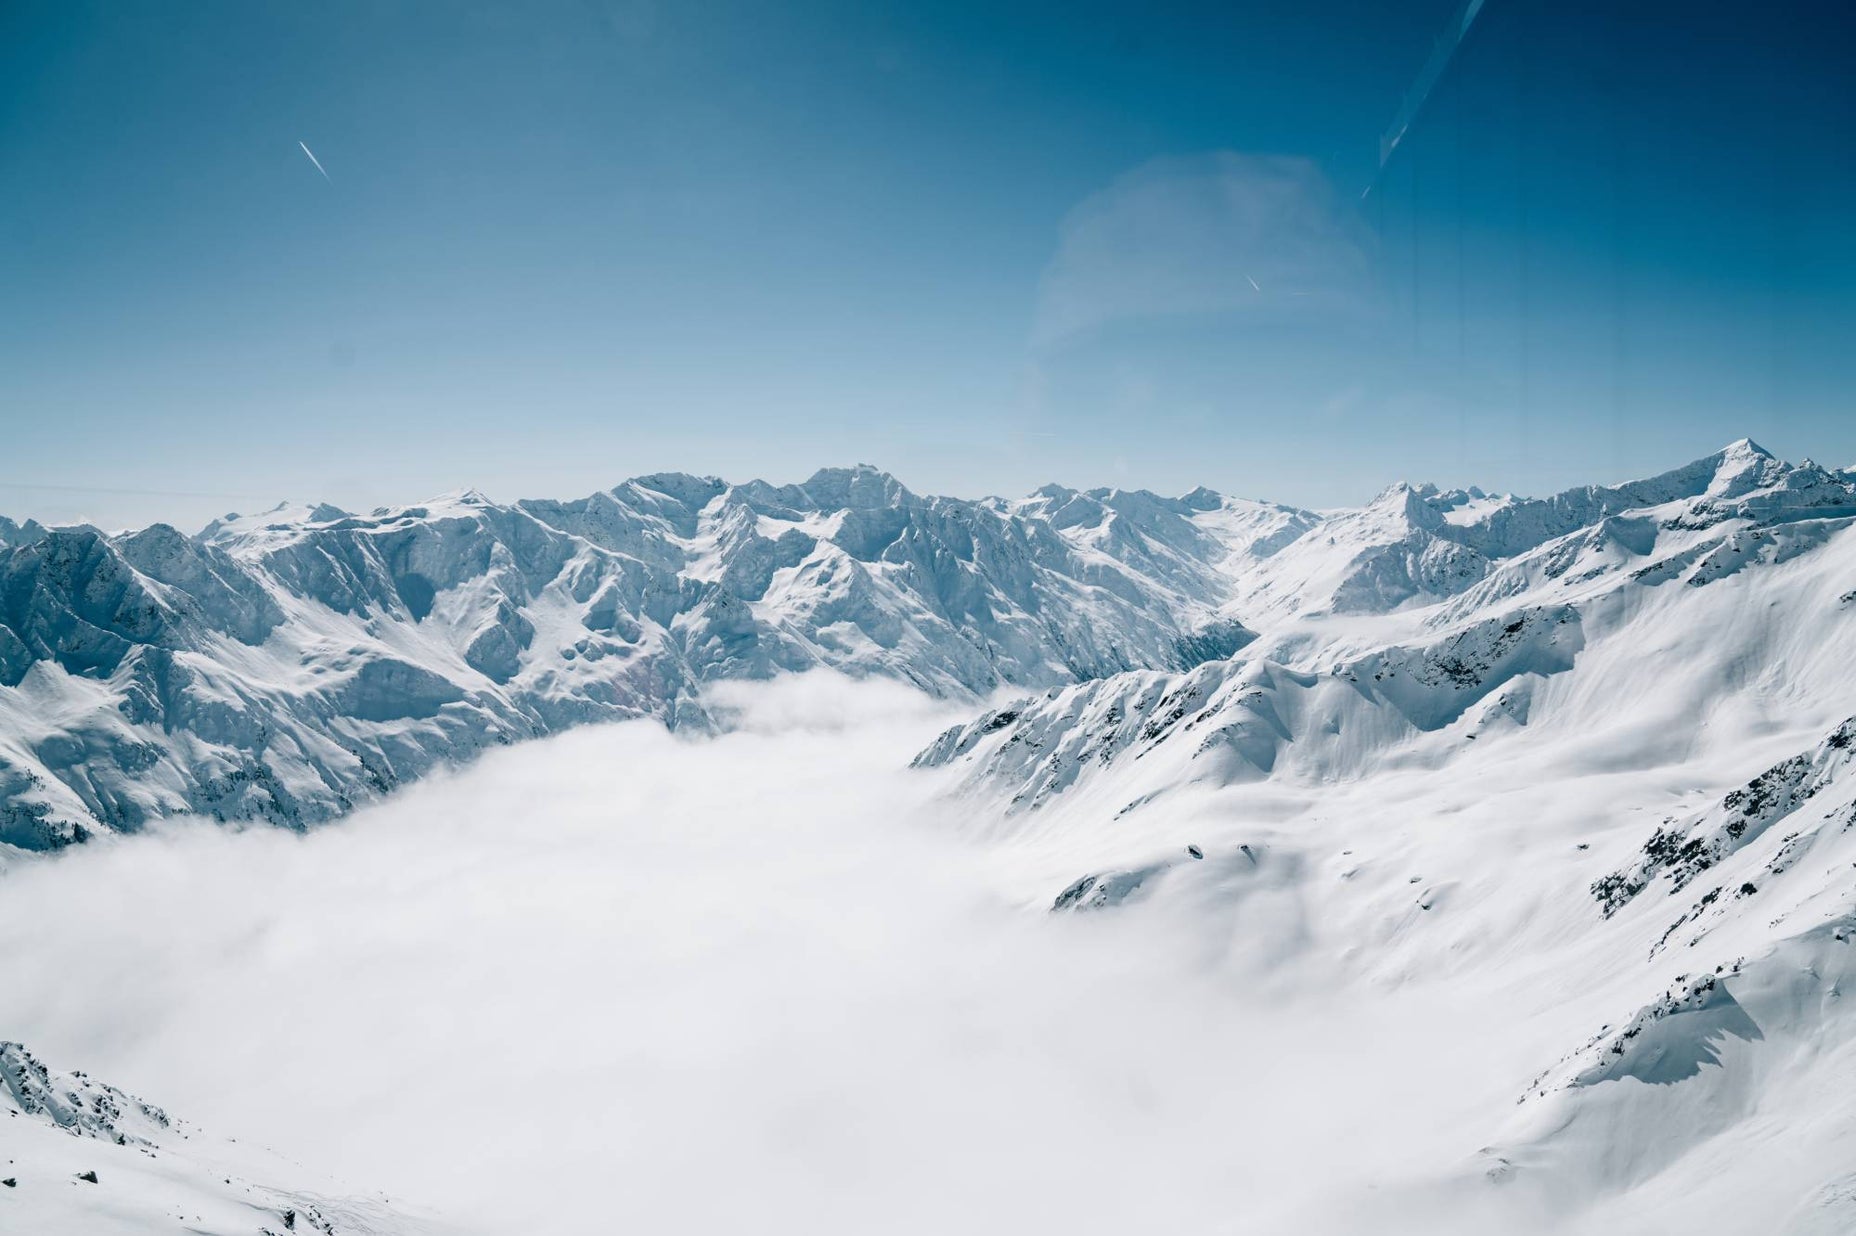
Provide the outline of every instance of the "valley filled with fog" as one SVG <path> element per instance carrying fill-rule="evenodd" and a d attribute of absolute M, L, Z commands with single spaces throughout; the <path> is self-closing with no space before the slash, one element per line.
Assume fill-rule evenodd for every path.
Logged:
<path fill-rule="evenodd" d="M 1352 871 L 1386 860 L 1413 807 L 1355 787 L 1291 807 L 1284 795 L 1204 794 L 1158 829 L 1023 828 L 907 761 L 956 715 L 905 688 L 818 674 L 718 693 L 733 729 L 722 737 L 674 736 L 650 721 L 593 727 L 495 754 L 309 834 L 185 821 L 19 866 L 6 874 L 0 975 L 15 1032 L 38 1049 L 180 1111 L 207 1132 L 264 1144 L 290 1172 L 386 1200 L 378 1231 L 752 1230 L 818 1232 L 983 1230 L 1354 1231 L 1366 1224 L 1450 1231 L 1549 1229 L 1613 1204 L 1632 1231 L 1632 1188 L 1656 1185 L 1660 1164 L 1609 1166 L 1550 1138 L 1546 1183 L 1487 1179 L 1521 1090 L 1603 1006 L 1565 954 L 1473 939 L 1473 924 L 1501 923 L 1471 887 L 1401 925 L 1356 904 Z M 1096 914 L 1048 912 L 1067 875 L 1130 843 L 1182 860 L 1169 885 Z M 1657 1088 L 1628 1079 L 1630 1110 L 1581 1114 L 1611 1147 L 1631 1123 L 1675 1111 Z M 1318 819 L 1329 812 L 1373 812 L 1397 827 Z M 1527 896 L 1528 876 L 1493 879 L 1501 898 Z M 1420 934 L 1457 916 L 1443 945 Z"/>
<path fill-rule="evenodd" d="M 1289 975 L 1269 922 L 1197 906 L 1111 922 L 1049 916 L 1037 857 L 975 839 L 985 821 L 936 795 L 942 783 L 905 765 L 951 716 L 902 688 L 821 678 L 735 694 L 741 728 L 719 739 L 676 738 L 650 722 L 598 727 L 510 750 L 309 835 L 185 822 L 9 873 L 0 921 L 12 943 L 0 967 L 16 1033 L 37 1048 L 359 1189 L 382 1190 L 443 1230 L 608 1230 L 945 1231 L 984 1211 L 988 1230 L 1031 1230 L 1060 1216 L 1072 1230 L 1268 1228 L 1450 1161 L 1457 1121 L 1503 1093 L 1524 1058 L 1464 1066 L 1439 1030 L 1472 1023 L 1476 1012 L 1348 992 L 1325 974 Z"/>

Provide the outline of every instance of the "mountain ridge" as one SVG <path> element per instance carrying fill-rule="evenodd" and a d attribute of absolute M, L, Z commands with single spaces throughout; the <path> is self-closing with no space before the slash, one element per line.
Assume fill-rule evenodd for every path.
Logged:
<path fill-rule="evenodd" d="M 653 714 L 676 726 L 709 724 L 698 698 L 705 683 L 818 668 L 897 677 L 934 694 L 976 698 L 1001 686 L 1075 681 L 1140 665 L 1183 665 L 1230 653 L 1248 633 L 1217 612 L 1221 580 L 1204 560 L 1229 548 L 1146 498 L 1085 501 L 1096 513 L 1057 530 L 1036 508 L 918 496 L 887 473 L 864 467 L 821 470 L 797 486 L 656 473 L 577 500 L 496 504 L 472 490 L 360 516 L 323 503 L 218 519 L 192 537 L 161 523 L 128 533 L 10 523 L 0 530 L 0 842 L 37 850 L 182 811 L 305 826 L 477 750 L 589 722 Z M 1142 505 L 1146 532 L 1121 533 L 1113 503 Z"/>
<path fill-rule="evenodd" d="M 181 812 L 306 827 L 476 751 L 596 721 L 653 715 L 676 727 L 713 725 L 700 700 L 707 684 L 820 668 L 896 678 L 939 696 L 977 700 L 997 690 L 1066 688 L 1131 671 L 1182 672 L 1222 664 L 1263 635 L 1282 661 L 1300 639 L 1355 658 L 1421 633 L 1411 616 L 1513 584 L 1515 567 L 1543 544 L 1585 534 L 1624 545 L 1643 531 L 1623 514 L 1651 501 L 1688 503 L 1691 522 L 1856 512 L 1852 483 L 1813 465 L 1787 465 L 1745 440 L 1648 480 L 1530 499 L 1399 484 L 1360 509 L 1314 512 L 1194 490 L 1173 499 L 1142 490 L 1045 486 L 1023 499 L 924 497 L 872 465 L 821 469 L 796 485 L 655 472 L 578 499 L 497 503 L 470 489 L 361 516 L 321 502 L 214 520 L 192 537 L 162 523 L 113 535 L 92 527 L 0 522 L 0 843 L 41 850 Z M 1382 621 L 1354 634 L 1321 628 L 1346 615 Z"/>

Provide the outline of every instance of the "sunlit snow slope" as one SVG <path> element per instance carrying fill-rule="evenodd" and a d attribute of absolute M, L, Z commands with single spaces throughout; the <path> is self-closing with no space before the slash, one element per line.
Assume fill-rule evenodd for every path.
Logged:
<path fill-rule="evenodd" d="M 1208 926 L 1269 971 L 1305 975 L 1327 965 L 1365 989 L 1485 1000 L 1540 1065 L 1536 1078 L 1516 1080 L 1512 1113 L 1490 1113 L 1478 1150 L 1425 1188 L 1524 1195 L 1577 1230 L 1856 1231 L 1856 1039 L 1843 991 L 1856 976 L 1856 493 L 1850 474 L 1782 462 L 1743 441 L 1705 460 L 1649 481 L 1532 501 L 1394 487 L 1362 511 L 1334 514 L 1239 574 L 1230 607 L 1258 637 L 1232 658 L 1183 670 L 1122 673 L 1008 703 L 942 735 L 916 762 L 954 776 L 991 838 L 1045 877 L 1023 895 L 1060 913 L 1103 912 L 1147 901 L 1202 905 Z"/>

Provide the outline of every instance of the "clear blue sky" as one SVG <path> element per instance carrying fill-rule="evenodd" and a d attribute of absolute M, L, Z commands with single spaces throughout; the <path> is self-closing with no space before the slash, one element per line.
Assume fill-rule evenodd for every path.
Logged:
<path fill-rule="evenodd" d="M 161 517 L 185 524 L 286 497 L 364 507 L 474 484 L 497 498 L 579 494 L 660 468 L 794 480 L 825 464 L 876 462 L 923 492 L 1024 492 L 1047 480 L 1184 490 L 1196 484 L 1309 505 L 1349 503 L 1400 477 L 1532 491 L 1656 471 L 1748 434 L 1788 456 L 1856 463 L 1856 242 L 1847 221 L 1856 188 L 1855 36 L 1841 6 L 1491 0 L 1376 189 L 1377 143 L 1457 0 L 1227 0 L 1217 5 L 769 3 L 159 3 L 10 0 L 0 18 L 0 513 L 130 524 Z"/>

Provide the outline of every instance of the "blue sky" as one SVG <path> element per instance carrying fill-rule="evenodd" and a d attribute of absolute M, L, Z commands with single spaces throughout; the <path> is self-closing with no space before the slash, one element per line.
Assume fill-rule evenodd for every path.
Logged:
<path fill-rule="evenodd" d="M 1540 491 L 1658 470 L 1748 434 L 1786 455 L 1856 463 L 1851 331 L 1856 325 L 1856 242 L 1843 222 L 1856 184 L 1850 21 L 1833 5 L 1715 6 L 1491 0 L 1382 178 L 1377 141 L 1457 3 L 1329 0 L 1189 6 L 828 3 L 156 4 L 13 0 L 0 20 L 0 513 L 127 524 L 161 517 L 185 524 L 288 497 L 365 507 L 473 484 L 498 498 L 585 492 L 660 468 L 794 480 L 825 464 L 873 461 L 924 492 L 1024 492 L 1045 481 L 1216 489 L 1312 505 L 1349 503 L 1400 477 Z"/>

